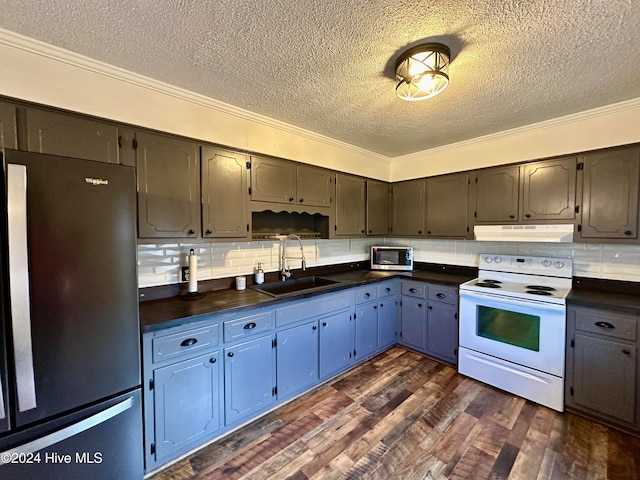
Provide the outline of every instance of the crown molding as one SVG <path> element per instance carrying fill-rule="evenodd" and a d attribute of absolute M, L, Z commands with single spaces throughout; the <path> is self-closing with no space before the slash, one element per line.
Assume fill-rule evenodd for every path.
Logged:
<path fill-rule="evenodd" d="M 559 127 L 565 125 L 574 123 L 599 117 L 607 116 L 629 110 L 640 109 L 640 97 L 637 98 L 560 117 L 503 131 L 430 149 L 391 158 L 391 164 L 397 164 L 421 160 L 429 156 L 471 147 L 517 136 L 522 134 Z"/>
<path fill-rule="evenodd" d="M 219 101 L 209 97 L 156 80 L 85 56 L 5 29 L 0 28 L 0 43 L 18 49 L 95 73 L 195 104 L 226 114 L 234 116 L 288 133 L 299 136 L 344 150 L 352 151 L 356 154 L 366 156 L 376 161 L 390 165 L 391 158 L 299 127 Z"/>

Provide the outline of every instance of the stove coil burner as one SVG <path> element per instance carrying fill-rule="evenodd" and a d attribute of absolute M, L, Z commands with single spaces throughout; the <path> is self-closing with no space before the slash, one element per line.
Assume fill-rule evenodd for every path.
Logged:
<path fill-rule="evenodd" d="M 488 288 L 502 288 L 500 284 L 502 283 L 501 281 L 489 279 L 482 279 L 475 284 L 475 286 L 478 286 Z"/>
<path fill-rule="evenodd" d="M 536 289 L 534 290 L 526 290 L 525 293 L 536 295 L 549 296 L 553 295 L 552 291 Z"/>
<path fill-rule="evenodd" d="M 537 285 L 528 285 L 524 288 L 531 290 L 534 290 L 552 292 L 556 290 L 555 288 L 547 286 Z"/>

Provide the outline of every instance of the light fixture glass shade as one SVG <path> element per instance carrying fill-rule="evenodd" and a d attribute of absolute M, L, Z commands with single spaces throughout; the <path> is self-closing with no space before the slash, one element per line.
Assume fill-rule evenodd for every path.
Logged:
<path fill-rule="evenodd" d="M 450 51 L 448 47 L 442 44 L 434 43 L 428 43 L 413 47 L 399 57 L 396 63 L 396 77 L 398 81 L 396 88 L 396 93 L 399 98 L 408 101 L 417 101 L 430 98 L 442 92 L 449 84 L 448 68 L 450 59 Z"/>

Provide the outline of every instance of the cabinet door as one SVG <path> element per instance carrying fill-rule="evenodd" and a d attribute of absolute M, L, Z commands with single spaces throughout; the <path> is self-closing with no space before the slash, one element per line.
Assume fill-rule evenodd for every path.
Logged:
<path fill-rule="evenodd" d="M 569 157 L 560 159 L 530 163 L 522 166 L 522 213 L 521 220 L 525 222 L 545 220 L 571 220 L 575 219 L 576 177 L 576 167 L 577 161 L 576 157 Z"/>
<path fill-rule="evenodd" d="M 224 379 L 225 391 L 225 424 L 229 425 L 242 419 L 246 419 L 267 408 L 272 404 L 275 384 L 274 377 L 274 356 L 272 338 L 268 335 L 257 339 L 224 349 L 225 367 Z"/>
<path fill-rule="evenodd" d="M 366 304 L 360 305 L 356 308 L 355 325 L 355 357 L 356 361 L 362 360 L 376 352 L 378 347 L 378 304 L 374 302 Z"/>
<path fill-rule="evenodd" d="M 320 338 L 319 336 L 320 348 L 320 378 L 324 379 L 343 370 L 351 364 L 353 351 L 353 332 L 352 317 L 348 310 L 347 311 L 325 317 L 319 320 Z"/>
<path fill-rule="evenodd" d="M 289 397 L 294 394 L 305 390 L 315 385 L 318 381 L 319 369 L 319 345 L 317 320 L 293 328 L 278 332 L 276 336 L 277 342 L 276 352 L 277 378 L 277 395 L 279 400 Z"/>
<path fill-rule="evenodd" d="M 13 105 L 8 103 L 0 102 L 0 148 L 6 148 L 17 149 L 17 136 L 16 113 L 16 107 Z"/>
<path fill-rule="evenodd" d="M 366 186 L 365 179 L 363 178 L 338 173 L 336 176 L 336 224 L 334 228 L 336 235 L 355 236 L 363 236 L 365 233 L 365 224 Z"/>
<path fill-rule="evenodd" d="M 296 196 L 296 166 L 294 163 L 276 159 L 270 159 L 259 157 L 251 157 L 251 200 L 258 201 L 295 204 Z"/>
<path fill-rule="evenodd" d="M 424 352 L 426 349 L 426 327 L 427 309 L 426 300 L 407 296 L 403 296 L 401 306 L 401 343 L 420 351 Z"/>
<path fill-rule="evenodd" d="M 334 174 L 328 170 L 316 167 L 298 165 L 296 179 L 296 202 L 301 205 L 324 207 L 330 208 L 333 196 L 333 180 Z"/>
<path fill-rule="evenodd" d="M 26 108 L 27 126 L 27 151 L 50 154 L 113 163 L 119 163 L 118 126 L 72 115 L 30 108 Z"/>
<path fill-rule="evenodd" d="M 392 191 L 392 234 L 395 236 L 423 236 L 425 229 L 425 181 L 422 179 L 393 184 Z"/>
<path fill-rule="evenodd" d="M 426 232 L 428 237 L 466 238 L 467 234 L 468 202 L 468 186 L 469 182 L 467 172 L 428 178 L 426 182 Z"/>
<path fill-rule="evenodd" d="M 512 223 L 518 221 L 518 203 L 520 166 L 505 167 L 493 168 L 477 172 L 473 176 L 471 184 L 471 200 L 473 208 L 475 223 Z"/>
<path fill-rule="evenodd" d="M 248 238 L 249 230 L 247 171 L 248 156 L 234 152 L 202 147 L 202 158 L 201 184 L 202 192 L 202 225 L 203 237 L 220 238 Z"/>
<path fill-rule="evenodd" d="M 430 302 L 428 308 L 427 331 L 427 352 L 446 361 L 457 364 L 458 332 L 457 306 L 435 302 Z"/>
<path fill-rule="evenodd" d="M 584 159 L 583 184 L 583 209 L 581 227 L 581 238 L 638 238 L 638 188 L 640 169 L 640 146 L 587 155 Z"/>
<path fill-rule="evenodd" d="M 396 297 L 393 296 L 381 298 L 378 305 L 378 349 L 380 350 L 396 343 L 397 317 L 397 312 Z"/>
<path fill-rule="evenodd" d="M 388 183 L 372 180 L 366 180 L 366 215 L 367 235 L 376 236 L 388 235 L 390 227 L 389 223 L 390 203 L 390 186 Z"/>
<path fill-rule="evenodd" d="M 155 430 L 156 458 L 160 459 L 190 445 L 199 440 L 203 441 L 221 427 L 220 414 L 221 370 L 218 351 L 210 354 L 154 370 L 154 388 Z"/>
<path fill-rule="evenodd" d="M 199 231 L 200 213 L 198 144 L 175 138 L 138 131 L 138 146 L 136 156 L 138 191 L 138 232 L 140 238 L 185 237 L 197 237 Z"/>
<path fill-rule="evenodd" d="M 635 420 L 636 402 L 635 398 L 637 375 L 636 347 L 626 344 L 609 341 L 585 335 L 575 334 L 573 385 L 574 389 L 573 401 L 576 405 L 586 407 L 632 424 Z"/>

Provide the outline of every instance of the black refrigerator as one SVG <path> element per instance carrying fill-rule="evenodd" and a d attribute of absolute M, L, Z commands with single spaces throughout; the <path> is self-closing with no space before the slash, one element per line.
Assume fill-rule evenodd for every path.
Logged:
<path fill-rule="evenodd" d="M 2 189 L 3 203 L 0 214 L 0 247 L 2 256 L 0 346 L 0 479 L 141 479 L 143 475 L 143 456 L 139 329 L 136 256 L 136 193 L 134 168 L 126 166 L 11 150 L 1 152 L 3 176 Z"/>

